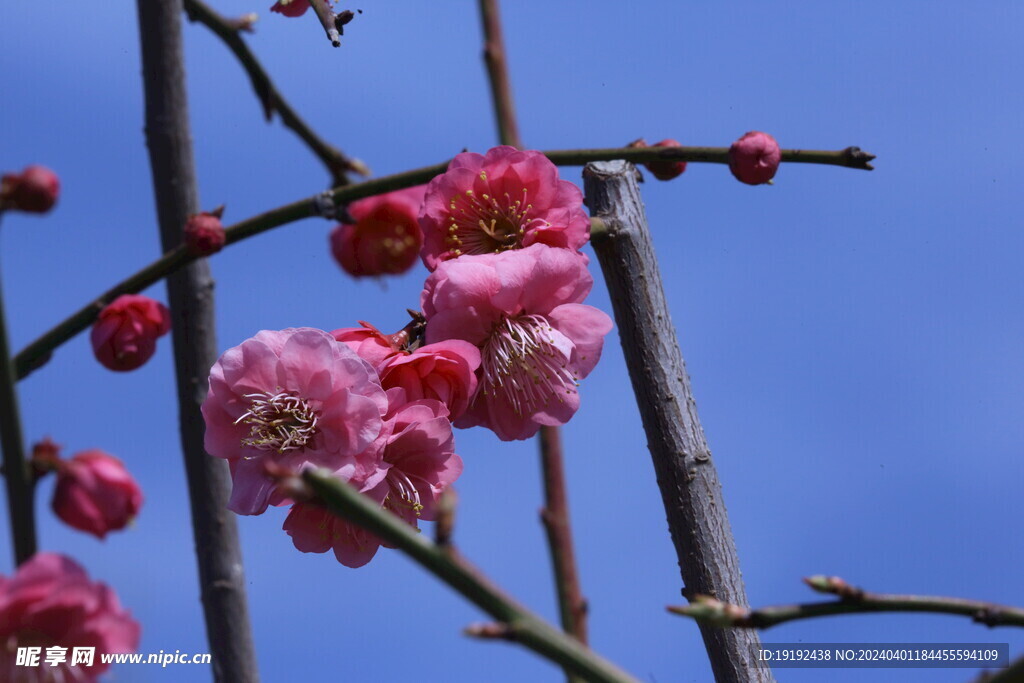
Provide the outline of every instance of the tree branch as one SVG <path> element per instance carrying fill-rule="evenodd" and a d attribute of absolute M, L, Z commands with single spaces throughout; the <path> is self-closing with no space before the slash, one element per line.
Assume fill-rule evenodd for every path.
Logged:
<path fill-rule="evenodd" d="M 336 23 L 336 19 L 328 0 L 308 0 L 323 27 L 328 38 L 334 47 L 339 47 L 341 43 L 339 30 Z"/>
<path fill-rule="evenodd" d="M 1008 667 L 1004 669 L 992 671 L 984 671 L 971 681 L 971 683 L 1020 683 L 1024 678 L 1024 657 L 1020 657 L 1011 661 Z"/>
<path fill-rule="evenodd" d="M 483 54 L 488 76 L 499 136 L 501 143 L 523 149 L 516 121 L 515 110 L 505 53 L 498 0 L 480 0 L 478 2 L 485 40 Z"/>
<path fill-rule="evenodd" d="M 601 220 L 605 230 L 593 232 L 591 242 L 597 254 L 609 290 L 626 361 L 650 450 L 685 586 L 684 595 L 709 594 L 739 605 L 747 604 L 737 555 L 717 474 L 696 410 L 696 404 L 664 295 L 663 287 L 639 192 L 637 169 L 630 163 L 615 161 L 590 164 L 584 170 L 585 198 L 593 216 Z M 753 656 L 760 643 L 755 631 L 714 628 L 701 622 L 700 628 L 717 682 L 773 681 L 771 671 L 759 667 Z"/>
<path fill-rule="evenodd" d="M 974 621 L 990 627 L 1009 625 L 1024 627 L 1024 609 L 979 601 L 957 598 L 930 596 L 871 593 L 850 585 L 838 577 L 815 576 L 803 579 L 805 583 L 816 591 L 836 595 L 840 600 L 833 601 L 762 607 L 755 609 L 729 604 L 703 595 L 695 597 L 693 605 L 667 607 L 671 612 L 720 626 L 729 626 L 763 630 L 789 621 L 845 614 L 888 612 L 940 613 L 970 617 Z"/>
<path fill-rule="evenodd" d="M 242 221 L 226 228 L 227 246 L 275 228 L 309 217 L 333 213 L 333 208 L 359 199 L 425 183 L 448 168 L 446 162 L 341 187 L 282 206 Z M 101 309 L 119 295 L 140 291 L 195 260 L 181 245 L 167 251 L 163 256 L 101 295 L 32 342 L 14 357 L 18 378 L 22 379 L 46 362 L 52 351 L 91 325 Z M 694 147 L 652 148 L 627 148 L 560 150 L 544 152 L 556 165 L 567 166 L 580 165 L 594 161 L 628 158 L 638 163 L 671 157 L 726 164 L 728 148 L 698 148 Z M 853 157 L 847 151 L 859 149 L 853 147 L 833 152 L 808 152 L 797 150 L 783 150 L 783 160 L 846 166 L 845 160 Z M 866 165 L 848 166 L 852 168 L 871 168 Z M 857 152 L 870 160 L 875 157 Z"/>
<path fill-rule="evenodd" d="M 0 442 L 14 556 L 16 564 L 20 565 L 35 554 L 37 547 L 34 502 L 34 485 L 27 465 L 16 385 L 17 379 L 14 361 L 10 353 L 2 289 L 0 289 L 0 378 Z M 4 212 L 0 209 L 0 218 Z"/>
<path fill-rule="evenodd" d="M 343 186 L 349 183 L 346 173 L 351 172 L 364 176 L 370 175 L 370 170 L 359 160 L 350 158 L 318 136 L 291 106 L 278 90 L 261 64 L 241 37 L 237 22 L 230 21 L 199 0 L 184 0 L 185 10 L 190 20 L 204 25 L 220 38 L 235 55 L 248 75 L 254 90 L 262 106 L 265 119 L 270 122 L 275 112 L 280 116 L 282 124 L 291 129 L 325 165 L 332 177 L 336 186 Z"/>
<path fill-rule="evenodd" d="M 495 586 L 451 546 L 438 546 L 393 514 L 385 510 L 344 482 L 337 479 L 327 470 L 306 470 L 301 476 L 329 511 L 366 529 L 396 547 L 485 612 L 500 622 L 503 632 L 500 637 L 520 644 L 589 681 L 611 683 L 637 683 L 635 679 L 518 603 Z"/>
<path fill-rule="evenodd" d="M 217 356 L 212 280 L 207 259 L 199 258 L 171 274 L 167 281 L 171 314 L 182 446 L 188 486 L 201 595 L 215 681 L 259 681 L 248 611 L 242 560 L 234 515 L 227 510 L 229 475 L 225 461 L 207 455 L 204 449 L 204 421 L 199 410 L 207 390 L 208 373 Z M 182 241 L 183 228 L 189 216 L 197 212 L 198 202 L 188 114 L 181 29 L 182 0 L 137 0 L 144 78 L 146 133 L 161 239 L 165 251 L 172 252 Z"/>

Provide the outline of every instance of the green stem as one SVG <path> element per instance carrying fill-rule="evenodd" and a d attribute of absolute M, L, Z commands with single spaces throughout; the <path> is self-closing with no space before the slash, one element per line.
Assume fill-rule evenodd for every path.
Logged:
<path fill-rule="evenodd" d="M 448 161 L 438 164 L 332 189 L 321 195 L 314 195 L 234 224 L 226 229 L 227 241 L 229 245 L 289 223 L 321 214 L 317 207 L 325 202 L 335 205 L 346 204 L 359 199 L 425 183 L 447 170 Z M 22 379 L 44 363 L 53 350 L 85 329 L 94 321 L 100 310 L 121 294 L 139 292 L 196 259 L 179 246 L 101 295 L 32 342 L 14 357 L 18 380 Z M 559 150 L 542 152 L 558 166 L 573 166 L 601 160 L 624 159 L 637 163 L 661 159 L 716 163 L 727 163 L 728 148 L 681 147 L 677 148 L 619 148 L 576 150 Z M 842 150 L 830 151 L 782 150 L 783 161 L 837 165 L 871 170 L 869 162 L 874 157 L 853 147 Z"/>
<path fill-rule="evenodd" d="M 395 546 L 503 625 L 503 637 L 521 644 L 589 681 L 611 683 L 637 683 L 635 679 L 507 596 L 449 546 L 438 546 L 403 521 L 325 470 L 310 470 L 301 474 L 304 480 L 322 500 L 329 511 L 364 528 Z"/>

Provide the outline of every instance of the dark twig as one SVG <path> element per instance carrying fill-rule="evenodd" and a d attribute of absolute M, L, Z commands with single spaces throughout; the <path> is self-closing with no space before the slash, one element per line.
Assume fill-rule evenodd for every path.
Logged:
<path fill-rule="evenodd" d="M 588 643 L 587 628 L 587 603 L 582 594 L 575 556 L 569 514 L 560 431 L 557 427 L 542 427 L 539 437 L 545 496 L 545 505 L 541 512 L 552 560 L 559 606 L 560 620 L 564 630 L 584 644 Z"/>
<path fill-rule="evenodd" d="M 205 25 L 224 42 L 235 55 L 248 75 L 254 90 L 262 106 L 265 119 L 270 122 L 275 112 L 279 115 L 282 123 L 296 133 L 309 148 L 323 163 L 331 174 L 336 186 L 343 186 L 349 183 L 346 173 L 351 172 L 364 176 L 371 175 L 369 170 L 360 160 L 350 158 L 318 136 L 291 106 L 278 90 L 263 67 L 241 36 L 237 22 L 225 18 L 200 0 L 184 0 L 185 10 L 190 20 Z"/>
<path fill-rule="evenodd" d="M 325 209 L 346 204 L 359 199 L 425 183 L 448 168 L 446 162 L 341 187 L 279 207 L 229 226 L 226 230 L 229 245 L 278 227 L 306 218 L 323 214 Z M 121 294 L 141 291 L 194 260 L 182 245 L 171 250 L 95 299 L 52 328 L 19 352 L 15 359 L 18 378 L 22 379 L 46 362 L 53 350 L 89 326 L 103 307 Z M 689 150 L 694 160 L 726 164 L 727 148 L 681 148 L 621 148 L 582 150 L 562 150 L 543 152 L 557 165 L 566 166 L 581 165 L 590 162 L 628 157 L 637 163 L 664 158 L 665 153 L 684 157 Z M 812 153 L 783 149 L 783 158 L 801 162 L 843 165 L 848 157 L 846 150 Z"/>
<path fill-rule="evenodd" d="M 339 27 L 336 20 L 337 19 L 331 8 L 329 0 L 309 0 L 311 6 L 317 16 L 325 31 L 328 38 L 334 47 L 339 47 L 341 43 Z"/>
<path fill-rule="evenodd" d="M 562 628 L 583 643 L 587 644 L 587 606 L 582 594 L 575 556 L 569 515 L 567 491 L 559 426 L 542 426 L 538 436 L 538 440 L 545 494 L 545 504 L 541 512 L 551 557 Z M 478 0 L 484 38 L 484 60 L 486 65 L 500 142 L 522 149 L 523 145 L 519 135 L 503 38 L 498 0 Z M 567 672 L 568 680 L 572 683 L 578 679 Z"/>
<path fill-rule="evenodd" d="M 229 474 L 225 461 L 208 456 L 204 449 L 204 422 L 199 410 L 206 393 L 208 372 L 217 357 L 212 280 L 207 260 L 200 257 L 168 277 L 182 447 L 188 485 L 200 589 L 215 681 L 256 683 L 258 675 L 248 611 L 242 559 L 234 514 L 227 510 Z M 141 39 L 146 121 L 145 127 L 162 245 L 169 252 L 182 242 L 183 228 L 189 216 L 197 212 L 198 200 L 188 113 L 181 28 L 182 0 L 137 0 Z"/>
<path fill-rule="evenodd" d="M 620 338 L 646 435 L 683 579 L 684 595 L 709 594 L 739 605 L 747 603 L 739 563 L 715 467 L 696 410 L 696 404 L 665 299 L 662 282 L 639 191 L 636 167 L 623 161 L 588 164 L 584 172 L 586 203 L 605 229 L 593 231 L 591 241 L 599 259 L 612 302 Z M 759 667 L 753 656 L 760 642 L 755 631 L 726 629 L 699 624 L 716 681 L 738 683 L 773 681 L 771 671 Z"/>
<path fill-rule="evenodd" d="M 483 54 L 487 70 L 493 105 L 501 143 L 523 149 L 516 121 L 514 101 L 512 96 L 510 79 L 505 56 L 505 52 L 498 0 L 479 0 L 480 13 L 485 40 Z"/>
<path fill-rule="evenodd" d="M 25 458 L 25 451 L 17 392 L 17 377 L 14 362 L 10 352 L 2 289 L 0 289 L 0 366 L 0 444 L 8 506 L 10 527 L 15 561 L 19 565 L 27 560 L 36 552 L 37 546 L 34 507 L 34 486 Z M 4 212 L 0 209 L 0 218 Z"/>
<path fill-rule="evenodd" d="M 814 590 L 836 595 L 840 600 L 766 607 L 754 609 L 730 604 L 705 596 L 696 596 L 691 605 L 667 607 L 669 611 L 717 625 L 763 630 L 782 623 L 796 620 L 845 614 L 892 612 L 938 613 L 970 617 L 974 621 L 990 627 L 1001 626 L 1024 626 L 1024 609 L 968 599 L 932 596 L 871 593 L 850 585 L 838 577 L 815 576 L 803 579 Z"/>
<path fill-rule="evenodd" d="M 637 683 L 634 678 L 548 623 L 495 586 L 451 546 L 440 546 L 432 542 L 396 516 L 359 493 L 347 483 L 337 479 L 327 470 L 306 470 L 301 476 L 333 514 L 356 523 L 399 549 L 500 623 L 498 627 L 471 628 L 467 631 L 472 635 L 496 637 L 520 644 L 580 676 L 587 681 L 613 683 Z"/>

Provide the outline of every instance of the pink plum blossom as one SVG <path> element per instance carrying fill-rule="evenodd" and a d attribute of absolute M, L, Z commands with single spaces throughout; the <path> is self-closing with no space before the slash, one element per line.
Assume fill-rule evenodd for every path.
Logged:
<path fill-rule="evenodd" d="M 421 305 L 427 321 L 426 340 L 432 343 L 454 339 L 465 340 L 482 350 L 478 386 L 467 412 L 454 423 L 458 428 L 484 424 L 504 440 L 525 439 L 535 434 L 542 425 L 564 425 L 580 407 L 576 381 L 587 376 L 599 360 L 605 335 L 612 329 L 612 322 L 604 312 L 581 303 L 594 284 L 581 254 L 540 244 L 496 255 L 462 257 L 440 264 L 426 282 Z"/>
<path fill-rule="evenodd" d="M 106 368 L 116 371 L 132 371 L 145 364 L 155 353 L 157 339 L 167 333 L 171 327 L 170 313 L 164 305 L 145 296 L 134 294 L 126 294 L 117 298 L 100 312 L 91 332 L 91 342 L 95 357 Z"/>
<path fill-rule="evenodd" d="M 574 250 L 581 248 L 589 238 L 589 221 L 582 207 L 582 192 L 573 183 L 559 179 L 557 167 L 539 151 L 519 151 L 510 145 L 491 148 L 485 155 L 467 152 L 457 155 L 451 162 L 446 172 L 434 178 L 428 185 L 419 221 L 424 233 L 423 262 L 432 271 L 442 262 L 463 255 L 489 254 L 522 248 L 537 243 Z"/>
<path fill-rule="evenodd" d="M 781 151 L 777 142 L 770 134 L 754 131 L 747 133 L 731 145 L 729 152 L 729 167 L 734 177 L 746 184 L 755 185 L 769 183 L 776 173 L 781 161 Z"/>
<path fill-rule="evenodd" d="M 351 275 L 358 277 L 402 273 L 410 269 L 418 257 L 423 241 L 423 236 L 417 219 L 423 199 L 426 186 L 421 185 L 359 200 L 350 204 L 347 210 L 356 223 L 344 223 L 337 226 L 329 236 L 333 256 L 342 268 Z"/>
<path fill-rule="evenodd" d="M 141 488 L 119 459 L 100 450 L 94 449 L 78 453 L 67 461 L 56 461 L 57 481 L 51 506 L 59 518 L 71 527 L 103 538 L 110 531 L 123 529 L 136 517 L 143 501 Z"/>
<path fill-rule="evenodd" d="M 0 680 L 12 683 L 49 683 L 63 681 L 94 683 L 110 665 L 101 662 L 101 655 L 134 652 L 138 646 L 141 629 L 129 612 L 122 608 L 115 593 L 107 585 L 91 581 L 85 571 L 70 558 L 51 553 L 38 553 L 18 568 L 13 577 L 0 577 Z M 40 665 L 28 667 L 17 665 L 17 648 L 40 648 Z M 66 648 L 67 661 L 53 668 L 45 663 L 46 650 L 50 647 Z M 91 666 L 82 664 L 70 665 L 75 647 L 96 649 Z"/>
<path fill-rule="evenodd" d="M 343 328 L 332 332 L 336 339 L 345 342 L 365 359 L 376 367 L 384 390 L 401 387 L 410 401 L 425 398 L 438 400 L 445 404 L 453 421 L 465 412 L 477 386 L 476 372 L 481 362 L 479 349 L 466 341 L 452 339 L 418 347 L 411 351 L 405 350 L 399 341 L 403 334 L 386 335 L 364 321 L 361 328 Z"/>
<path fill-rule="evenodd" d="M 372 366 L 325 331 L 309 328 L 293 328 L 280 331 L 261 331 L 252 338 L 225 352 L 211 369 L 208 395 L 201 408 L 206 422 L 205 447 L 209 454 L 228 460 L 234 484 L 228 508 L 240 514 L 261 514 L 269 504 L 283 504 L 285 500 L 274 480 L 266 475 L 265 466 L 269 463 L 295 471 L 314 465 L 350 475 L 366 465 L 361 454 L 379 437 L 388 401 Z"/>
<path fill-rule="evenodd" d="M 369 450 L 373 453 L 377 464 L 372 470 L 365 470 L 349 481 L 363 493 L 414 527 L 418 527 L 418 520 L 434 521 L 440 494 L 462 473 L 462 460 L 454 452 L 454 441 L 446 408 L 439 401 L 426 399 L 407 402 L 405 393 L 401 388 L 387 391 L 391 406 L 381 433 Z M 332 548 L 338 561 L 348 567 L 361 567 L 373 558 L 383 541 L 360 527 L 338 518 L 314 504 L 299 503 L 294 505 L 283 526 L 296 548 L 303 552 L 325 552 Z"/>

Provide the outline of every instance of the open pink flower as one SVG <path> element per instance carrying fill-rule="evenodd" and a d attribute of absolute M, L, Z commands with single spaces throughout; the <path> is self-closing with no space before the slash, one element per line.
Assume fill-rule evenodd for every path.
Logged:
<path fill-rule="evenodd" d="M 345 271 L 356 277 L 403 273 L 408 270 L 418 258 L 423 241 L 423 237 L 417 219 L 423 199 L 426 186 L 421 185 L 359 200 L 349 205 L 348 212 L 356 222 L 352 224 L 340 224 L 330 233 L 331 253 Z"/>
<path fill-rule="evenodd" d="M 444 489 L 455 481 L 462 472 L 462 461 L 454 452 L 454 441 L 446 409 L 440 402 L 430 399 L 407 402 L 403 389 L 392 389 L 387 392 L 392 405 L 381 434 L 370 450 L 376 455 L 377 467 L 350 481 L 363 493 L 416 528 L 420 519 L 430 521 L 435 519 L 438 498 Z M 291 537 L 296 548 L 303 552 L 325 552 L 332 548 L 339 562 L 350 567 L 361 567 L 371 560 L 383 542 L 374 535 L 311 504 L 295 504 L 286 519 L 284 529 Z"/>
<path fill-rule="evenodd" d="M 140 626 L 121 606 L 115 593 L 104 584 L 91 581 L 84 570 L 70 558 L 50 553 L 38 553 L 18 568 L 11 578 L 0 576 L 0 680 L 18 683 L 69 681 L 92 683 L 110 666 L 101 661 L 101 654 L 130 653 L 138 649 Z M 18 648 L 38 648 L 39 666 L 17 665 Z M 66 647 L 66 661 L 53 668 L 44 662 L 48 647 Z M 95 656 L 90 666 L 80 663 L 70 667 L 75 648 L 95 648 Z"/>
<path fill-rule="evenodd" d="M 279 13 L 287 17 L 297 17 L 303 15 L 310 7 L 309 0 L 279 0 L 269 8 L 271 12 Z"/>
<path fill-rule="evenodd" d="M 419 347 L 410 352 L 402 348 L 397 339 L 398 335 L 386 335 L 363 321 L 360 328 L 341 328 L 331 333 L 335 338 L 346 343 L 361 356 L 375 366 L 380 376 L 382 387 L 386 390 L 401 386 L 410 401 L 424 398 L 438 400 L 445 404 L 453 421 L 465 412 L 477 386 L 476 372 L 481 362 L 479 349 L 467 342 L 453 339 Z"/>
<path fill-rule="evenodd" d="M 426 282 L 421 305 L 427 321 L 426 340 L 431 343 L 458 338 L 478 346 L 482 357 L 478 386 L 467 413 L 454 423 L 460 427 L 483 425 L 493 430 L 502 440 L 525 439 L 535 434 L 542 425 L 560 425 L 568 421 L 580 406 L 575 382 L 589 374 L 600 358 L 604 336 L 613 328 L 610 318 L 599 309 L 580 304 L 593 286 L 583 255 L 567 250 L 535 245 L 521 250 L 486 256 L 469 256 L 442 263 Z"/>
<path fill-rule="evenodd" d="M 201 408 L 206 422 L 205 447 L 211 455 L 228 459 L 234 484 L 228 508 L 240 514 L 261 514 L 268 505 L 284 503 L 274 481 L 264 473 L 268 462 L 296 471 L 312 465 L 353 473 L 362 464 L 359 457 L 379 435 L 388 401 L 373 368 L 348 347 L 324 331 L 310 328 L 295 328 L 278 331 L 264 331 L 224 353 L 210 371 L 210 391 Z"/>
<path fill-rule="evenodd" d="M 169 332 L 171 323 L 169 311 L 163 304 L 147 297 L 135 294 L 126 294 L 117 298 L 100 312 L 91 332 L 91 342 L 95 357 L 106 368 L 116 371 L 131 371 L 145 364 L 155 353 L 157 339 Z"/>
<path fill-rule="evenodd" d="M 58 461 L 56 465 L 58 479 L 54 492 L 52 507 L 57 516 L 70 526 L 102 538 L 110 531 L 122 529 L 136 517 L 143 501 L 142 492 L 138 484 L 119 459 L 100 450 L 94 449 L 81 452 L 66 461 Z"/>
<path fill-rule="evenodd" d="M 538 151 L 520 151 L 508 145 L 490 149 L 486 155 L 463 153 L 456 156 L 445 173 L 434 178 L 428 185 L 419 221 L 424 233 L 423 260 L 428 269 L 434 270 L 440 262 L 464 255 L 499 253 L 539 243 L 575 250 L 581 248 L 589 238 L 589 221 L 582 208 L 582 192 L 573 183 L 559 179 L 557 167 Z"/>

